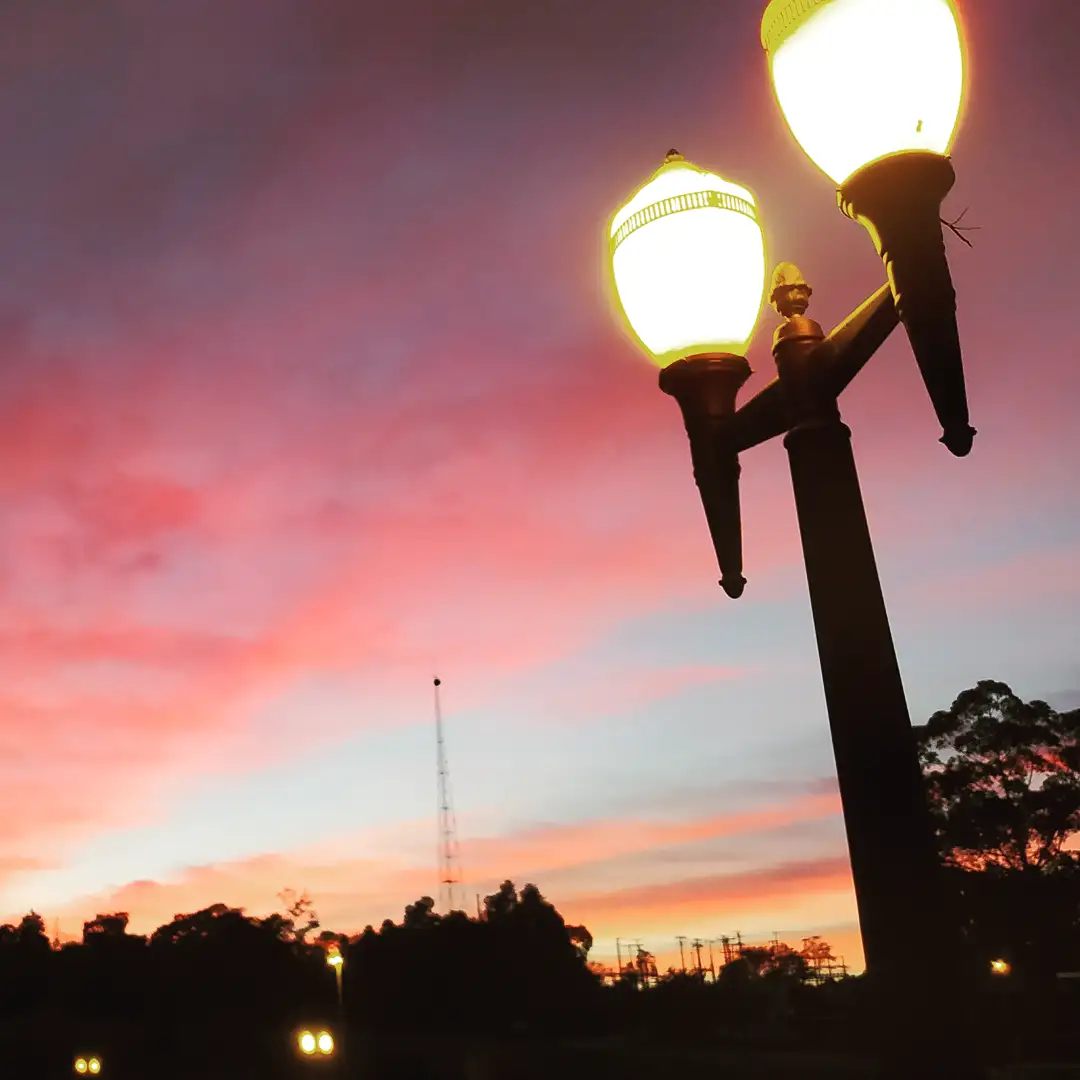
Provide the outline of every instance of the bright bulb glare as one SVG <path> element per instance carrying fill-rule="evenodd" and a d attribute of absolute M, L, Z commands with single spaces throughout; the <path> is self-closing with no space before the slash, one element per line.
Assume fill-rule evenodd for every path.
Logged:
<path fill-rule="evenodd" d="M 322 1032 L 318 1037 L 317 1043 L 319 1051 L 326 1056 L 333 1052 L 334 1045 L 334 1041 L 329 1032 Z"/>
<path fill-rule="evenodd" d="M 712 352 L 743 353 L 753 334 L 760 311 L 765 285 L 765 255 L 763 237 L 754 197 L 748 190 L 678 158 L 665 163 L 643 187 L 615 214 L 610 226 L 611 264 L 616 295 L 632 331 L 662 368 L 684 356 Z"/>
<path fill-rule="evenodd" d="M 99 1073 L 101 1069 L 101 1065 L 99 1060 L 95 1058 L 91 1058 L 88 1063 L 88 1068 L 90 1073 L 95 1075 Z"/>
<path fill-rule="evenodd" d="M 894 152 L 917 150 L 947 154 L 955 137 L 963 97 L 965 72 L 959 20 L 952 0 L 811 0 L 772 0 L 762 22 L 762 40 L 769 52 L 772 79 L 777 99 L 792 133 L 809 157 L 840 186 L 863 165 Z"/>
<path fill-rule="evenodd" d="M 993 973 L 1003 975 L 1008 974 L 1010 970 L 1010 966 L 1007 961 L 999 959 L 991 960 L 991 969 Z"/>
<path fill-rule="evenodd" d="M 314 1053 L 316 1046 L 316 1041 L 314 1036 L 309 1032 L 303 1032 L 299 1039 L 299 1044 L 301 1051 L 305 1054 L 310 1054 Z"/>
<path fill-rule="evenodd" d="M 75 1061 L 74 1066 L 76 1072 L 80 1074 L 86 1073 L 88 1066 L 86 1060 L 82 1058 L 80 1058 Z"/>

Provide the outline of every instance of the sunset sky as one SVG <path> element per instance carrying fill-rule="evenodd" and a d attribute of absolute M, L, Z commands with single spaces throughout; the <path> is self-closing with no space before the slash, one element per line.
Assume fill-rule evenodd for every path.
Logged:
<path fill-rule="evenodd" d="M 0 39 L 0 922 L 35 908 L 69 937 L 97 912 L 126 910 L 139 933 L 217 900 L 265 915 L 284 886 L 309 890 L 325 926 L 354 932 L 437 890 L 432 675 L 440 675 L 468 903 L 506 878 L 535 882 L 568 919 L 590 927 L 603 960 L 622 936 L 670 956 L 676 935 L 827 936 L 856 968 L 862 959 L 789 477 L 780 443 L 751 450 L 742 461 L 747 592 L 737 603 L 722 594 L 677 409 L 612 318 L 604 277 L 606 221 L 672 148 L 757 192 L 771 261 L 795 260 L 815 288 L 811 314 L 830 328 L 882 283 L 885 274 L 864 231 L 838 213 L 832 183 L 801 154 L 774 104 L 757 32 L 765 0 L 395 0 L 394 4 L 312 0 L 36 0 L 4 6 Z M 948 454 L 905 340 L 897 333 L 844 397 L 913 718 L 918 723 L 983 677 L 1063 707 L 1080 704 L 1080 556 L 1077 281 L 1080 101 L 1075 58 L 1080 12 L 1059 0 L 966 0 L 972 86 L 945 212 L 982 229 L 950 244 L 977 442 L 966 460 Z M 769 311 L 749 351 L 755 391 L 771 377 Z"/>

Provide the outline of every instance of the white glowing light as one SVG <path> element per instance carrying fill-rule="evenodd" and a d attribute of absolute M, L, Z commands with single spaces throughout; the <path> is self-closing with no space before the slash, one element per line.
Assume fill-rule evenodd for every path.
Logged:
<path fill-rule="evenodd" d="M 666 162 L 613 217 L 609 231 L 614 288 L 625 317 L 634 334 L 662 367 L 684 356 L 714 352 L 743 354 L 753 334 L 761 308 L 765 284 L 765 250 L 755 199 L 750 191 L 677 157 Z"/>
<path fill-rule="evenodd" d="M 889 154 L 917 149 L 946 155 L 956 135 L 964 92 L 965 68 L 959 19 L 952 0 L 772 0 L 762 20 L 762 42 L 768 51 L 774 91 L 791 132 L 814 163 L 840 185 L 862 166 Z"/>

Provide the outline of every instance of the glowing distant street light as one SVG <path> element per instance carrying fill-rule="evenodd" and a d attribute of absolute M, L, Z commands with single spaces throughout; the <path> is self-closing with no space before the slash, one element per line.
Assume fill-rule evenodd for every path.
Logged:
<path fill-rule="evenodd" d="M 333 970 L 335 974 L 336 989 L 339 1021 L 343 1020 L 344 1013 L 343 994 L 343 975 L 344 957 L 339 946 L 335 943 L 330 943 L 326 950 L 326 962 Z"/>
<path fill-rule="evenodd" d="M 334 1053 L 335 1041 L 329 1030 L 321 1029 L 317 1033 L 310 1030 L 304 1030 L 298 1034 L 297 1043 L 300 1052 L 308 1058 L 317 1054 L 327 1058 Z"/>
<path fill-rule="evenodd" d="M 74 1066 L 75 1073 L 79 1075 L 90 1076 L 96 1076 L 100 1074 L 102 1070 L 102 1064 L 100 1059 L 96 1056 L 80 1056 L 75 1059 Z"/>
<path fill-rule="evenodd" d="M 772 0 L 762 21 L 762 42 L 768 52 L 773 85 L 781 109 L 793 135 L 810 158 L 838 185 L 843 185 L 858 169 L 884 156 L 905 151 L 927 151 L 943 155 L 950 149 L 958 124 L 964 92 L 964 54 L 958 17 L 952 0 Z"/>
<path fill-rule="evenodd" d="M 609 227 L 609 256 L 615 292 L 628 326 L 645 350 L 663 367 L 687 356 L 727 353 L 743 354 L 752 337 L 762 305 L 765 282 L 765 249 L 755 198 L 747 189 L 690 163 L 671 150 L 659 170 L 614 214 Z"/>
<path fill-rule="evenodd" d="M 1011 971 L 1011 966 L 1005 959 L 995 959 L 990 962 L 991 973 L 1000 976 L 1009 975 Z"/>

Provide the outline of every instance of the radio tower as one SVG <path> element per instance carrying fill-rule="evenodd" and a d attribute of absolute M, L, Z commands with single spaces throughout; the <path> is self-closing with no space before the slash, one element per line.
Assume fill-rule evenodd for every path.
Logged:
<path fill-rule="evenodd" d="M 444 914 L 456 909 L 455 900 L 455 887 L 461 885 L 461 871 L 456 822 L 452 801 L 448 768 L 445 749 L 439 689 L 441 681 L 437 676 L 434 680 L 434 702 L 437 744 L 438 797 L 439 809 L 438 838 L 439 888 L 439 908 Z"/>

